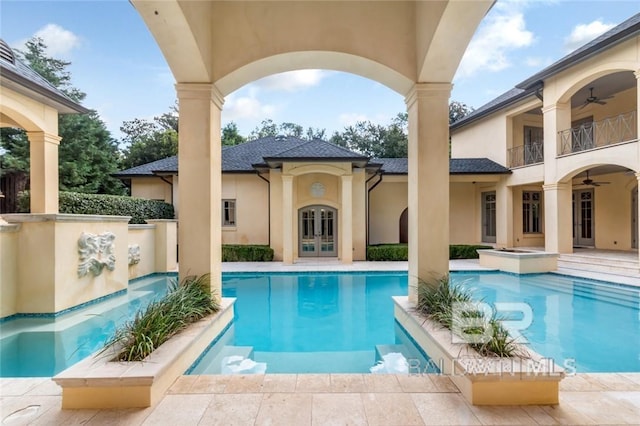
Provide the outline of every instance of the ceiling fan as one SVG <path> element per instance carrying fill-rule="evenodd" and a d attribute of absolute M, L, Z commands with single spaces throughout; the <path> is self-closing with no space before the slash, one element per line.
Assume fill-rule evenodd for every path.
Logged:
<path fill-rule="evenodd" d="M 579 108 L 581 109 L 585 107 L 590 104 L 595 103 L 600 105 L 604 105 L 608 102 L 603 101 L 614 97 L 613 95 L 601 98 L 598 97 L 593 95 L 593 92 L 594 88 L 592 87 L 590 88 L 589 89 L 589 95 L 585 100 L 581 107 Z"/>
<path fill-rule="evenodd" d="M 595 181 L 589 178 L 589 170 L 587 170 L 586 173 L 586 178 L 580 183 L 583 185 L 593 186 L 595 187 L 599 186 L 603 184 L 610 184 L 610 182 L 600 181 Z"/>

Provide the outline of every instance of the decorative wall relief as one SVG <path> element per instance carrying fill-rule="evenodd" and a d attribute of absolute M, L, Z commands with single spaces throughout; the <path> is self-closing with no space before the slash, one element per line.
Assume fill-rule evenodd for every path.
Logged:
<path fill-rule="evenodd" d="M 134 265 L 139 263 L 141 258 L 141 252 L 140 247 L 138 244 L 128 245 L 128 265 Z"/>
<path fill-rule="evenodd" d="M 320 182 L 315 182 L 311 185 L 310 190 L 310 192 L 312 196 L 316 198 L 323 197 L 325 193 L 325 186 Z"/>
<path fill-rule="evenodd" d="M 100 275 L 105 267 L 108 271 L 113 271 L 115 267 L 114 243 L 115 236 L 112 232 L 107 232 L 97 235 L 83 232 L 78 241 L 79 264 L 78 269 L 78 276 L 82 277 L 90 273 L 94 276 Z"/>

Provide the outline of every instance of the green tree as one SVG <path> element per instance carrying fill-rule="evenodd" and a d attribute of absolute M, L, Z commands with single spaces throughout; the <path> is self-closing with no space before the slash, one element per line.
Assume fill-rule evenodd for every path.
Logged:
<path fill-rule="evenodd" d="M 305 131 L 302 125 L 290 122 L 285 122 L 277 124 L 271 119 L 264 119 L 250 134 L 247 140 L 253 140 L 265 137 L 281 135 L 294 137 L 311 140 L 314 139 L 325 139 L 326 129 L 314 128 L 310 127 Z"/>
<path fill-rule="evenodd" d="M 120 129 L 124 135 L 123 142 L 126 146 L 123 152 L 124 157 L 122 163 L 124 168 L 129 168 L 144 164 L 175 155 L 178 153 L 178 107 L 174 105 L 168 112 L 156 117 L 152 120 L 141 119 L 137 118 L 133 120 L 123 122 Z"/>
<path fill-rule="evenodd" d="M 122 194 L 126 191 L 120 180 L 109 176 L 120 168 L 117 144 L 96 112 L 92 111 L 87 114 L 68 114 L 59 116 L 58 133 L 62 140 L 59 147 L 59 186 L 61 190 L 94 193 Z M 70 73 L 66 69 L 71 63 L 46 56 L 46 45 L 42 39 L 36 37 L 27 42 L 25 51 L 16 51 L 17 55 L 35 71 L 74 101 L 79 102 L 86 97 L 85 93 L 72 86 Z M 29 173 L 29 141 L 23 129 L 3 129 L 0 133 L 2 147 L 6 150 L 2 163 L 3 170 Z"/>
<path fill-rule="evenodd" d="M 407 156 L 407 148 L 408 144 L 407 135 L 407 113 L 401 113 L 394 117 L 389 125 L 384 126 L 367 121 L 359 121 L 354 125 L 346 127 L 343 132 L 335 132 L 330 141 L 351 150 L 373 158 L 402 158 Z"/>
<path fill-rule="evenodd" d="M 226 125 L 222 128 L 221 143 L 224 146 L 231 146 L 246 142 L 246 138 L 241 135 L 240 134 L 237 126 L 235 122 L 231 122 Z"/>
<path fill-rule="evenodd" d="M 473 108 L 461 102 L 457 101 L 451 101 L 449 105 L 449 124 L 452 124 L 461 119 L 472 112 L 473 112 Z"/>
<path fill-rule="evenodd" d="M 273 136 L 278 136 L 278 126 L 274 123 L 272 119 L 266 119 L 261 122 L 260 126 L 258 126 L 249 134 L 248 140 L 252 140 L 259 139 L 264 137 Z"/>

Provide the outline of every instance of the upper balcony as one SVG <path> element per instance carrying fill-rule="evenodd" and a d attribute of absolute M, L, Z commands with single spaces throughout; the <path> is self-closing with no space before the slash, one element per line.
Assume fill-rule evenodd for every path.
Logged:
<path fill-rule="evenodd" d="M 544 161 L 544 142 L 541 140 L 535 141 L 508 149 L 507 155 L 508 165 L 509 168 L 513 168 L 541 163 Z"/>
<path fill-rule="evenodd" d="M 558 148 L 557 155 L 562 156 L 618 144 L 636 141 L 638 137 L 637 130 L 637 111 L 631 111 L 615 116 L 609 117 L 599 121 L 594 121 L 583 123 L 577 126 L 558 132 Z"/>

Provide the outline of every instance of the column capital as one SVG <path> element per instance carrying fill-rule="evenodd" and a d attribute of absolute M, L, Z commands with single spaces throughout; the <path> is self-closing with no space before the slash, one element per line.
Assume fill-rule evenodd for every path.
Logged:
<path fill-rule="evenodd" d="M 54 134 L 41 131 L 31 131 L 26 133 L 29 141 L 33 143 L 38 142 L 45 142 L 57 145 L 59 145 L 62 138 L 59 136 Z"/>
<path fill-rule="evenodd" d="M 353 179 L 353 175 L 351 174 L 345 174 L 340 176 L 343 183 L 344 182 L 351 182 Z"/>
<path fill-rule="evenodd" d="M 560 191 L 564 190 L 571 189 L 572 185 L 570 182 L 560 182 L 556 183 L 546 184 L 542 185 L 542 187 L 545 192 L 550 191 Z"/>
<path fill-rule="evenodd" d="M 434 98 L 439 97 L 449 99 L 453 85 L 450 83 L 416 83 L 408 92 L 405 98 L 405 102 L 408 108 L 412 106 L 418 99 L 427 98 Z"/>
<path fill-rule="evenodd" d="M 289 174 L 286 174 L 282 173 L 281 176 L 283 182 L 292 182 L 294 176 Z"/>
<path fill-rule="evenodd" d="M 541 109 L 542 113 L 544 114 L 558 110 L 570 110 L 570 104 L 568 103 L 559 102 L 549 105 L 543 106 Z"/>
<path fill-rule="evenodd" d="M 224 96 L 213 83 L 177 83 L 175 86 L 177 94 L 179 100 L 184 99 L 190 99 L 211 100 L 221 111 L 224 103 Z"/>
<path fill-rule="evenodd" d="M 634 74 L 636 78 L 636 79 L 640 80 L 640 69 L 639 69 L 635 71 L 634 70 Z"/>

